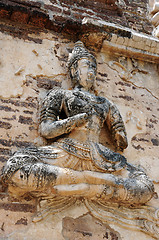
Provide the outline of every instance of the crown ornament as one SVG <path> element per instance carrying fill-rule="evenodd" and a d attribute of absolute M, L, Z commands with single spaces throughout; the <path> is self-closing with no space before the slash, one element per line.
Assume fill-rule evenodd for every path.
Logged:
<path fill-rule="evenodd" d="M 73 65 L 79 60 L 83 58 L 86 58 L 92 60 L 92 61 L 94 64 L 96 68 L 96 60 L 94 56 L 86 49 L 83 43 L 84 42 L 78 41 L 77 41 L 74 46 L 74 48 L 72 52 L 72 53 L 69 54 L 68 63 L 68 68 L 70 69 L 72 65 Z"/>

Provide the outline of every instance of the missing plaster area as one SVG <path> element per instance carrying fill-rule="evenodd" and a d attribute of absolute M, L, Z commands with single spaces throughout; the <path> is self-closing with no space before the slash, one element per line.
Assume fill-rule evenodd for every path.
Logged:
<path fill-rule="evenodd" d="M 89 214 L 86 214 L 75 219 L 70 217 L 67 217 L 63 218 L 62 227 L 63 225 L 62 232 L 62 236 L 63 236 L 65 240 L 76 240 L 80 239 L 85 240 L 95 240 L 93 239 L 99 240 L 103 239 L 108 240 L 121 240 L 121 238 L 119 234 L 107 225 L 102 223 L 102 222 L 93 217 Z"/>

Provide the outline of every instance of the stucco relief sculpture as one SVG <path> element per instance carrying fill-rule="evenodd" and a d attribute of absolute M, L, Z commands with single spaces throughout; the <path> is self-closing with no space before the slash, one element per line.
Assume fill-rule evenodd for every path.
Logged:
<path fill-rule="evenodd" d="M 154 27 L 153 35 L 159 38 L 159 1 L 157 0 L 149 0 L 149 4 L 150 10 L 149 9 L 151 21 L 155 28 Z"/>
<path fill-rule="evenodd" d="M 24 149 L 17 152 L 9 159 L 3 170 L 2 180 L 9 186 L 9 190 L 13 195 L 20 196 L 24 196 L 28 195 L 42 199 L 48 199 L 55 213 L 57 209 L 62 209 L 72 204 L 76 199 L 81 198 L 86 202 L 86 206 L 93 212 L 92 203 L 106 205 L 109 201 L 110 204 L 119 203 L 125 206 L 139 206 L 144 204 L 152 198 L 154 194 L 154 185 L 143 170 L 127 162 L 126 158 L 118 152 L 114 152 L 99 143 L 99 137 L 102 126 L 106 123 L 114 141 L 117 150 L 123 151 L 128 146 L 124 123 L 117 107 L 107 99 L 103 97 L 96 96 L 94 92 L 94 84 L 96 72 L 96 58 L 86 50 L 82 42 L 78 41 L 69 57 L 68 64 L 69 71 L 73 86 L 73 90 L 64 90 L 60 88 L 55 88 L 48 92 L 41 105 L 39 130 L 41 135 L 53 143 L 47 146 Z M 127 177 L 122 177 L 124 171 Z"/>

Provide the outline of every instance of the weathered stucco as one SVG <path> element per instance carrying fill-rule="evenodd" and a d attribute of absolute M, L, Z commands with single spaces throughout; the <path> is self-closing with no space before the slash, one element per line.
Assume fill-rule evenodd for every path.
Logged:
<path fill-rule="evenodd" d="M 133 32 L 131 35 L 136 37 L 120 36 L 114 31 L 110 38 L 97 33 L 83 34 L 81 39 L 97 58 L 97 69 L 96 90 L 99 96 L 103 96 L 114 102 L 118 107 L 124 120 L 128 136 L 128 147 L 123 153 L 130 163 L 142 166 L 147 174 L 153 181 L 155 185 L 155 190 L 159 194 L 158 158 L 159 140 L 159 109 L 158 105 L 159 97 L 159 57 L 158 55 L 159 43 L 157 39 Z M 34 145 L 39 146 L 46 144 L 46 140 L 39 135 L 38 128 L 38 120 L 39 114 L 38 110 L 39 102 L 45 95 L 47 91 L 57 86 L 67 89 L 71 88 L 71 83 L 68 77 L 66 65 L 69 53 L 74 45 L 73 41 L 54 32 L 39 30 L 39 35 L 36 28 L 35 34 L 33 32 L 27 33 L 27 39 L 16 37 L 6 30 L 0 33 L 0 68 L 1 72 L 0 83 L 0 109 L 1 113 L 0 126 L 0 169 L 4 164 L 14 151 L 20 148 Z M 88 210 L 80 200 L 73 206 L 61 212 L 57 212 L 55 215 L 50 211 L 42 221 L 36 223 L 36 203 L 27 198 L 25 202 L 20 202 L 16 199 L 11 199 L 5 189 L 0 193 L 0 239 L 6 239 L 13 240 L 24 239 L 28 240 L 37 239 L 55 239 L 60 240 L 67 239 L 71 240 L 76 239 L 120 239 L 125 240 L 129 239 L 150 240 L 154 238 L 140 231 L 134 231 L 116 224 L 112 222 L 104 223 L 89 215 Z M 107 133 L 102 130 L 100 142 L 112 148 L 112 142 Z M 147 204 L 153 207 L 159 208 L 159 200 L 154 198 Z M 106 28 L 102 26 L 97 26 L 101 29 Z M 11 26 L 6 23 L 1 25 Z"/>
<path fill-rule="evenodd" d="M 54 50 L 56 47 L 56 41 L 52 41 L 51 36 L 47 38 L 43 39 L 41 44 L 36 44 L 32 42 L 21 40 L 17 38 L 13 38 L 12 36 L 6 35 L 1 33 L 0 39 L 1 43 L 1 84 L 0 95 L 3 99 L 7 99 L 11 97 L 17 97 L 23 95 L 23 88 L 26 81 L 26 78 L 30 76 L 30 77 L 34 78 L 39 77 L 43 77 L 47 76 L 47 78 L 55 79 L 66 76 L 62 71 L 60 64 L 58 60 L 58 56 Z M 10 83 L 10 87 L 8 89 L 8 83 Z M 32 59 L 29 57 L 32 56 Z"/>

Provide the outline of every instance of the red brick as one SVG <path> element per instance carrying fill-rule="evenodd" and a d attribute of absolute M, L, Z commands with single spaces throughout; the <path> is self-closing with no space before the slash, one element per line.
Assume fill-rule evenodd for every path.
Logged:
<path fill-rule="evenodd" d="M 62 11 L 62 9 L 58 7 L 51 5 L 46 5 L 45 3 L 44 8 L 47 9 L 48 9 L 52 11 L 57 13 L 61 13 Z"/>
<path fill-rule="evenodd" d="M 0 12 L 0 18 L 2 18 L 9 19 L 11 14 L 10 11 L 3 9 L 1 9 Z"/>
<path fill-rule="evenodd" d="M 49 19 L 43 18 L 45 17 L 36 16 L 32 16 L 29 21 L 30 24 L 38 27 L 44 28 L 48 20 Z"/>
<path fill-rule="evenodd" d="M 14 12 L 13 12 L 11 16 L 11 20 L 21 23 L 26 23 L 24 24 L 28 23 L 29 18 L 29 14 L 28 13 L 18 12 L 20 11 L 16 11 Z"/>

